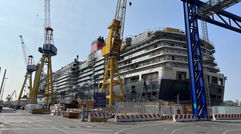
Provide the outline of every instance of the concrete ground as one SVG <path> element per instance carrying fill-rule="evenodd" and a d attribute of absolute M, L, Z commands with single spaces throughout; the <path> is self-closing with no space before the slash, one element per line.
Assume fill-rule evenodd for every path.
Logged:
<path fill-rule="evenodd" d="M 46 115 L 34 115 L 21 111 L 14 112 L 13 110 L 5 109 L 0 114 L 0 134 L 241 134 L 241 120 L 225 121 L 216 121 L 184 122 L 180 122 L 178 123 L 170 121 L 150 121 L 146 122 L 116 123 L 112 121 L 104 122 L 81 122 L 80 119 L 67 119 L 62 117 L 56 116 Z"/>

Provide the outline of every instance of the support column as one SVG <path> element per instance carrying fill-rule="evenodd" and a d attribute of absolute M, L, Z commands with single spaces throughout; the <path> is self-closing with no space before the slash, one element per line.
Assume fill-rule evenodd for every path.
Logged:
<path fill-rule="evenodd" d="M 110 83 L 109 87 L 110 85 L 109 90 L 109 106 L 112 106 L 113 93 L 113 89 L 114 79 L 113 81 L 114 75 L 114 61 L 112 60 L 114 60 L 113 56 L 111 56 L 110 63 L 110 69 L 109 67 L 110 71 L 110 81 L 109 79 Z"/>
<path fill-rule="evenodd" d="M 29 79 L 30 77 L 29 82 L 29 97 L 30 99 L 33 95 L 32 94 L 32 88 L 33 90 L 32 83 L 32 73 L 29 73 Z"/>
<path fill-rule="evenodd" d="M 119 72 L 118 63 L 116 57 L 114 61 L 115 61 L 115 67 L 118 79 L 118 82 L 120 89 L 121 96 L 120 97 L 123 102 L 124 100 L 124 95 L 122 83 Z"/>
<path fill-rule="evenodd" d="M 20 105 L 22 96 L 22 93 L 25 86 L 28 74 L 27 72 L 25 75 L 25 78 L 21 89 L 18 97 L 18 105 Z"/>
<path fill-rule="evenodd" d="M 50 84 L 49 86 L 50 79 L 49 81 L 50 75 L 49 77 L 50 73 L 50 68 L 51 60 L 50 62 L 51 57 L 49 56 L 47 56 L 48 61 L 47 70 L 47 90 L 45 96 L 46 94 L 46 105 L 50 104 L 49 103 L 49 88 Z"/>
<path fill-rule="evenodd" d="M 193 114 L 194 114 L 196 119 L 200 119 L 202 118 L 207 119 L 207 109 L 205 93 L 204 81 L 202 65 L 202 58 L 201 53 L 199 36 L 198 27 L 198 22 L 196 12 L 197 14 L 197 6 L 198 0 L 183 0 L 184 11 L 185 25 L 186 34 L 187 48 L 188 57 L 189 69 L 189 76 L 190 84 L 191 90 L 190 88 L 192 102 Z"/>
<path fill-rule="evenodd" d="M 38 93 L 37 89 L 40 81 L 41 73 L 43 69 L 44 64 L 46 56 L 45 54 L 42 56 L 41 63 L 38 70 L 37 71 L 37 75 L 36 73 L 34 84 L 33 91 L 33 95 L 30 102 L 31 104 L 35 104 L 36 103 L 37 91 Z"/>
<path fill-rule="evenodd" d="M 54 104 L 53 97 L 53 84 L 52 75 L 53 77 L 52 72 L 52 64 L 51 57 L 49 57 L 49 65 L 50 79 L 50 84 L 51 92 L 50 96 L 51 94 L 50 99 L 50 104 L 53 105 Z"/>

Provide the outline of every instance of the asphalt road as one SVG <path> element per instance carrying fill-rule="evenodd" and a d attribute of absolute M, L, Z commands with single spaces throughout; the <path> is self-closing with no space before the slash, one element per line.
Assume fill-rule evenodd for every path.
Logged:
<path fill-rule="evenodd" d="M 120 123 L 114 123 L 113 121 L 103 122 L 81 122 L 80 119 L 67 119 L 62 117 L 47 115 L 34 115 L 27 113 L 23 111 L 19 111 L 15 112 L 10 110 L 3 110 L 3 113 L 0 113 L 0 134 L 241 134 L 241 120 L 237 121 L 212 121 L 190 122 L 180 122 L 178 123 L 170 121 L 154 121 L 142 122 Z"/>

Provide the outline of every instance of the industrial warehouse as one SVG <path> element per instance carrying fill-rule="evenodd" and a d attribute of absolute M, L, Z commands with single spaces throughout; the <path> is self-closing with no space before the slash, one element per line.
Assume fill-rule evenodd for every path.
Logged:
<path fill-rule="evenodd" d="M 237 46 L 233 50 L 232 45 L 240 44 L 240 38 L 236 34 L 241 34 L 241 17 L 233 13 L 240 10 L 241 0 L 183 0 L 179 1 L 182 5 L 175 1 L 142 1 L 122 0 L 106 1 L 91 0 L 87 1 L 57 1 L 45 0 L 29 1 L 25 0 L 13 2 L 4 0 L 0 4 L 0 12 L 9 12 L 0 16 L 0 27 L 4 32 L 4 38 L 0 40 L 0 44 L 5 44 L 4 49 L 1 45 L 1 58 L 0 74 L 2 78 L 0 85 L 0 134 L 34 134 L 83 134 L 170 134 L 194 134 L 198 133 L 229 134 L 241 133 L 241 106 L 239 86 L 238 80 L 240 71 L 237 66 L 241 65 L 236 58 L 240 54 Z M 19 48 L 9 45 L 17 42 L 21 46 L 24 62 L 19 63 Z M 227 33 L 216 30 L 217 26 L 235 33 Z M 184 15 L 184 24 L 179 20 L 180 15 Z M 210 35 L 207 23 L 216 26 L 210 28 Z M 105 22 L 112 13 L 112 21 Z M 17 34 L 18 40 L 12 40 L 12 36 Z M 39 39 L 39 34 L 43 34 L 41 41 Z M 43 28 L 38 24 L 43 21 Z M 21 10 L 16 5 L 22 5 Z M 150 11 L 156 6 L 156 10 Z M 10 19 L 19 20 L 14 22 Z"/>

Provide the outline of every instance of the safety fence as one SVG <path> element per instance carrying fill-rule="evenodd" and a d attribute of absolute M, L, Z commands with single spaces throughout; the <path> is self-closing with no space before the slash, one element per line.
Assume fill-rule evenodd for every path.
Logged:
<path fill-rule="evenodd" d="M 190 114 L 192 113 L 190 105 L 165 105 L 160 102 L 119 102 L 115 104 L 114 109 L 115 113 L 120 115 L 133 114 L 143 114 L 147 113 L 158 114 L 168 115 L 179 114 Z"/>
<path fill-rule="evenodd" d="M 241 107 L 239 106 L 213 106 L 212 109 L 213 114 L 241 114 Z"/>

